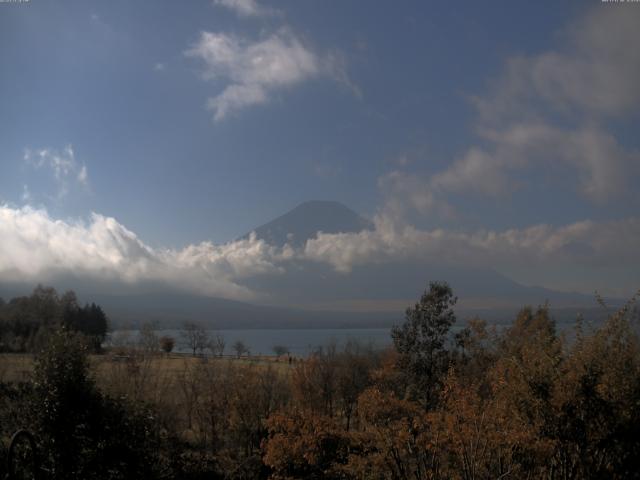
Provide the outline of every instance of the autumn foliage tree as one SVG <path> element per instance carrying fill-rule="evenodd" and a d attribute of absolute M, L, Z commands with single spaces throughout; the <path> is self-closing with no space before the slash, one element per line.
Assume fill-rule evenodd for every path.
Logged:
<path fill-rule="evenodd" d="M 394 348 L 368 364 L 363 357 L 329 350 L 311 357 L 292 371 L 293 404 L 268 418 L 269 435 L 264 444 L 264 459 L 274 478 L 407 479 L 441 479 L 530 478 L 534 479 L 637 478 L 640 465 L 640 346 L 631 303 L 588 333 L 579 325 L 571 342 L 558 333 L 549 305 L 522 308 L 511 325 L 499 332 L 479 319 L 473 319 L 454 336 L 448 331 L 455 317 L 452 310 L 455 300 L 447 284 L 432 284 L 419 303 L 407 311 L 405 324 L 393 330 Z M 357 393 L 357 402 L 350 408 L 353 391 L 345 397 L 340 391 L 348 383 Z"/>
<path fill-rule="evenodd" d="M 52 478 L 187 478 L 391 480 L 520 478 L 558 480 L 639 478 L 640 464 L 640 343 L 634 299 L 619 311 L 591 326 L 578 323 L 574 332 L 558 329 L 549 306 L 524 307 L 509 325 L 492 327 L 480 318 L 470 319 L 460 331 L 452 332 L 455 298 L 447 284 L 434 283 L 415 306 L 407 310 L 405 323 L 393 329 L 393 347 L 381 352 L 353 342 L 321 348 L 290 366 L 257 359 L 213 358 L 184 358 L 164 384 L 153 379 L 159 372 L 112 363 L 101 365 L 102 376 L 93 375 L 101 357 L 89 357 L 85 335 L 55 327 L 43 353 L 37 359 L 33 378 L 25 388 L 0 383 L 0 436 L 16 425 L 28 425 L 38 436 Z M 108 381 L 121 365 L 124 378 L 144 382 L 144 388 L 120 388 Z M 28 311 L 50 312 L 52 292 L 42 290 Z M 28 397 L 31 415 L 26 421 L 19 403 Z M 156 362 L 173 362 L 177 359 L 153 357 Z"/>

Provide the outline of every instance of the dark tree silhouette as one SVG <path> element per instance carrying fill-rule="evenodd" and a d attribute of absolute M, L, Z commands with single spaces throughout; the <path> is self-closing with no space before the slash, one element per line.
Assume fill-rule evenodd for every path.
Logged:
<path fill-rule="evenodd" d="M 449 351 L 446 347 L 447 339 L 450 328 L 456 319 L 453 308 L 457 300 L 447 282 L 430 282 L 430 289 L 423 294 L 419 302 L 413 307 L 406 310 L 404 324 L 392 328 L 392 336 L 395 348 L 399 354 L 399 366 L 401 371 L 406 374 L 410 396 L 421 403 L 427 409 L 433 408 L 438 402 L 438 395 L 443 377 L 448 368 L 450 359 Z"/>
<path fill-rule="evenodd" d="M 2 349 L 12 351 L 37 351 L 42 348 L 53 331 L 62 326 L 71 331 L 80 332 L 89 339 L 89 344 L 93 351 L 99 351 L 106 337 L 108 326 L 108 319 L 101 307 L 93 303 L 80 307 L 76 294 L 72 291 L 67 291 L 62 296 L 58 295 L 55 289 L 38 285 L 30 296 L 17 297 L 12 299 L 6 304 L 0 304 L 0 332 L 3 336 Z"/>
<path fill-rule="evenodd" d="M 281 356 L 286 354 L 289 353 L 289 348 L 283 345 L 276 345 L 271 348 L 276 356 Z"/>
<path fill-rule="evenodd" d="M 238 358 L 239 358 L 246 353 L 250 353 L 248 348 L 242 340 L 237 340 L 239 341 L 234 342 L 233 347 L 232 347 L 236 354 Z"/>
<path fill-rule="evenodd" d="M 167 336 L 162 336 L 159 340 L 160 347 L 166 354 L 171 353 L 175 345 L 175 341 L 173 337 Z"/>

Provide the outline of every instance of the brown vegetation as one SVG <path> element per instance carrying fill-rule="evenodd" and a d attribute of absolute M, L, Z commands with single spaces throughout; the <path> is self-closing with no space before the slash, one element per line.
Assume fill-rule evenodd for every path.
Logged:
<path fill-rule="evenodd" d="M 446 284 L 435 284 L 407 314 L 407 324 L 394 331 L 394 348 L 381 353 L 351 342 L 339 351 L 334 345 L 317 351 L 304 361 L 284 362 L 213 357 L 186 357 L 140 348 L 112 355 L 92 355 L 85 377 L 82 354 L 71 355 L 75 388 L 100 415 L 85 409 L 77 421 L 95 427 L 68 430 L 77 455 L 83 455 L 82 472 L 65 470 L 67 478 L 81 478 L 93 464 L 90 460 L 118 451 L 127 462 L 114 464 L 112 476 L 96 473 L 93 478 L 138 478 L 143 470 L 146 478 L 398 479 L 581 478 L 635 478 L 640 470 L 640 347 L 632 304 L 610 316 L 599 328 L 590 330 L 578 323 L 571 342 L 557 333 L 547 306 L 523 309 L 510 327 L 499 332 L 475 318 L 456 336 L 451 335 L 453 297 Z M 2 356 L 1 367 L 0 435 L 5 439 L 16 427 L 27 426 L 47 441 L 41 444 L 55 454 L 51 416 L 25 411 L 24 404 L 38 408 L 30 392 L 41 392 L 45 380 L 60 389 L 68 380 L 53 367 L 66 355 L 59 343 L 55 355 L 39 357 L 32 381 L 28 356 Z M 115 425 L 128 425 L 122 435 L 137 447 L 120 452 L 111 437 L 96 433 L 105 427 L 99 416 L 109 414 Z M 64 411 L 74 400 L 47 393 L 44 397 Z M 73 465 L 64 450 L 49 458 L 50 464 Z"/>

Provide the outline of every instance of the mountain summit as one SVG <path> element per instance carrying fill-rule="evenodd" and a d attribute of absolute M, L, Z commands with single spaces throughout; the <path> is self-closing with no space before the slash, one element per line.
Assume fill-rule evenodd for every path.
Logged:
<path fill-rule="evenodd" d="M 326 233 L 348 233 L 374 229 L 373 223 L 337 201 L 320 201 L 316 200 L 302 203 L 290 211 L 265 224 L 260 226 L 253 230 L 258 238 L 264 240 L 268 243 L 277 246 L 282 246 L 288 243 L 293 246 L 303 246 L 307 240 L 315 237 L 319 231 Z M 242 237 L 248 239 L 249 233 Z"/>

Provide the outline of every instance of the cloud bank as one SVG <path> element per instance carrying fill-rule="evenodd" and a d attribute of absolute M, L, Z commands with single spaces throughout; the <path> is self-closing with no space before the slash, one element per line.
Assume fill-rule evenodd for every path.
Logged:
<path fill-rule="evenodd" d="M 28 207 L 15 208 L 3 204 L 0 208 L 0 282 L 43 282 L 63 275 L 128 284 L 150 281 L 163 282 L 172 287 L 206 295 L 248 300 L 256 298 L 255 294 L 237 282 L 243 278 L 264 273 L 277 273 L 281 271 L 276 263 L 285 260 L 290 252 L 270 246 L 254 237 L 224 245 L 216 245 L 206 242 L 180 250 L 168 249 L 153 249 L 140 240 L 137 235 L 112 218 L 93 213 L 88 222 L 58 220 L 51 218 L 45 210 Z"/>
<path fill-rule="evenodd" d="M 640 219 L 636 218 L 602 222 L 586 220 L 560 226 L 541 224 L 520 229 L 461 231 L 443 229 L 421 230 L 411 226 L 398 227 L 394 222 L 382 217 L 377 217 L 375 230 L 356 233 L 329 234 L 319 233 L 316 238 L 307 242 L 302 255 L 307 259 L 331 264 L 338 271 L 347 272 L 360 265 L 416 259 L 462 266 L 499 268 L 507 266 L 521 266 L 545 264 L 551 266 L 609 266 L 640 267 L 640 259 L 637 254 L 637 246 L 640 239 Z"/>
<path fill-rule="evenodd" d="M 361 265 L 413 260 L 479 267 L 524 266 L 531 265 L 612 267 L 639 268 L 637 246 L 640 242 L 640 219 L 634 218 L 605 222 L 582 221 L 563 226 L 537 225 L 522 229 L 510 229 L 502 231 L 480 230 L 471 232 L 453 231 L 443 229 L 421 230 L 408 226 L 400 228 L 383 217 L 376 218 L 376 230 L 341 234 L 319 234 L 297 250 L 289 246 L 279 248 L 252 237 L 221 245 L 204 242 L 179 249 L 153 249 L 113 218 L 94 213 L 88 222 L 55 220 L 44 210 L 29 207 L 13 208 L 3 204 L 0 208 L 0 281 L 44 282 L 65 275 L 96 280 L 134 284 L 147 281 L 160 282 L 177 289 L 210 296 L 242 300 L 264 300 L 263 292 L 252 291 L 244 285 L 244 281 L 260 275 L 284 275 L 304 261 L 318 262 L 330 265 L 338 272 L 346 273 Z"/>

